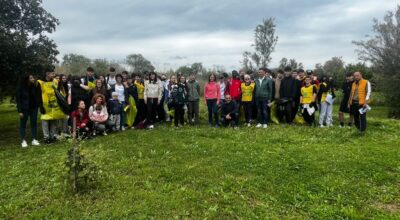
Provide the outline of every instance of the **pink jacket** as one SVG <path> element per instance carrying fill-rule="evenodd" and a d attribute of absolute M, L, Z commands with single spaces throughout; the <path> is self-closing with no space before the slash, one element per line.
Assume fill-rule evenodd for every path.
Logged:
<path fill-rule="evenodd" d="M 218 103 L 220 100 L 221 96 L 220 91 L 220 87 L 219 83 L 214 82 L 210 82 L 206 84 L 204 90 L 204 96 L 205 100 L 210 99 L 217 99 Z"/>

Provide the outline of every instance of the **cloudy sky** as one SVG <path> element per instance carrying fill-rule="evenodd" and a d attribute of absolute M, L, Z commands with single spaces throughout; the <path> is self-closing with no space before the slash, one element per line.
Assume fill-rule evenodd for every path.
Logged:
<path fill-rule="evenodd" d="M 89 0 L 44 0 L 43 7 L 60 20 L 60 24 L 52 37 L 56 42 L 61 54 L 72 53 L 82 54 L 90 58 L 106 58 L 112 60 L 122 60 L 130 53 L 141 53 L 154 64 L 159 71 L 201 61 L 208 69 L 216 65 L 223 65 L 227 70 L 240 69 L 243 51 L 252 51 L 253 31 L 256 25 L 261 23 L 264 18 L 275 17 L 279 39 L 272 57 L 271 67 L 277 66 L 282 57 L 293 58 L 303 63 L 306 68 L 313 68 L 316 63 L 322 63 L 334 56 L 342 56 L 346 63 L 358 61 L 351 40 L 359 40 L 372 33 L 372 18 L 381 19 L 388 10 L 393 11 L 400 0 L 281 0 L 181 0 L 113 0 L 109 1 Z"/>

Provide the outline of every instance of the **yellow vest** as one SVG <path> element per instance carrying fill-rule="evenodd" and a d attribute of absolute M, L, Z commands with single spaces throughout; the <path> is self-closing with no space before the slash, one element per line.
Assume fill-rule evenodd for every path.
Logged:
<path fill-rule="evenodd" d="M 254 87 L 255 89 L 255 83 L 251 83 L 247 87 L 245 83 L 241 83 L 242 99 L 240 100 L 244 102 L 248 102 L 252 101 L 253 97 Z"/>
<path fill-rule="evenodd" d="M 52 82 L 47 82 L 40 80 L 36 81 L 38 82 L 41 88 L 41 95 L 43 103 L 43 107 L 45 110 L 45 114 L 41 114 L 41 120 L 53 120 L 64 119 L 66 116 L 62 111 L 59 105 L 58 105 L 54 90 L 52 86 L 54 85 L 55 88 L 59 87 L 58 86 L 58 82 L 55 78 Z"/>
<path fill-rule="evenodd" d="M 325 102 L 326 100 L 326 99 L 328 92 L 324 92 L 323 94 L 322 92 L 321 101 L 321 102 Z M 327 87 L 327 83 L 323 82 L 322 84 L 326 87 Z"/>
<path fill-rule="evenodd" d="M 368 80 L 362 79 L 361 79 L 358 84 L 358 93 L 359 103 L 360 105 L 364 105 L 366 101 L 367 89 Z M 350 104 L 352 103 L 354 95 L 356 90 L 357 84 L 356 82 L 353 82 L 350 96 L 349 103 Z"/>
<path fill-rule="evenodd" d="M 137 88 L 138 95 L 138 99 L 144 99 L 144 92 L 145 88 L 143 84 L 139 83 L 138 84 L 135 80 L 135 84 Z"/>
<path fill-rule="evenodd" d="M 301 89 L 302 100 L 302 104 L 309 104 L 313 101 L 313 97 L 314 93 L 313 92 L 314 86 L 312 85 L 308 86 L 307 88 L 307 86 L 303 86 Z"/>

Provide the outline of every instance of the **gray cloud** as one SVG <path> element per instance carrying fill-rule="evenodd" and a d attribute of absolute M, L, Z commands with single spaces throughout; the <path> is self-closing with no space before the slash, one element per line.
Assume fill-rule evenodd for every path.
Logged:
<path fill-rule="evenodd" d="M 229 68 L 240 65 L 241 55 L 244 50 L 251 50 L 252 32 L 257 24 L 261 22 L 263 18 L 272 17 L 276 18 L 279 41 L 274 54 L 272 65 L 276 65 L 282 56 L 293 57 L 311 67 L 318 62 L 323 62 L 333 56 L 342 56 L 351 62 L 356 60 L 352 40 L 362 39 L 367 34 L 371 33 L 372 18 L 382 18 L 385 12 L 395 8 L 396 4 L 393 0 L 376 1 L 372 0 L 332 0 L 322 1 L 314 0 L 294 1 L 286 0 L 276 1 L 272 0 L 258 1 L 224 0 L 226 1 L 204 0 L 181 1 L 177 0 L 164 1 L 160 0 L 147 1 L 143 0 L 115 0 L 111 1 L 79 0 L 67 1 L 45 1 L 43 6 L 59 19 L 61 23 L 56 32 L 52 35 L 59 47 L 61 54 L 73 52 L 86 55 L 92 58 L 101 57 L 112 59 L 121 59 L 129 53 L 141 53 L 151 60 L 156 63 L 169 63 L 171 67 L 185 65 L 189 62 L 203 62 L 205 66 L 223 65 Z"/>

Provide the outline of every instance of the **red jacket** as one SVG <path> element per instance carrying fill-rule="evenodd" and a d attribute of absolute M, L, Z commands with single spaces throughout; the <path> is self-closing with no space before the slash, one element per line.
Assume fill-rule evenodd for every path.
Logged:
<path fill-rule="evenodd" d="M 227 92 L 226 93 L 231 95 L 232 99 L 235 100 L 240 100 L 241 96 L 241 83 L 240 79 L 237 79 L 231 78 L 228 82 Z"/>
<path fill-rule="evenodd" d="M 76 117 L 76 124 L 77 128 L 83 128 L 87 126 L 89 122 L 89 116 L 87 110 L 84 110 L 83 115 L 82 113 L 82 118 L 79 111 L 78 109 L 74 111 L 71 113 L 72 121 L 74 117 L 75 119 Z M 82 124 L 85 124 L 85 126 L 82 126 Z"/>

